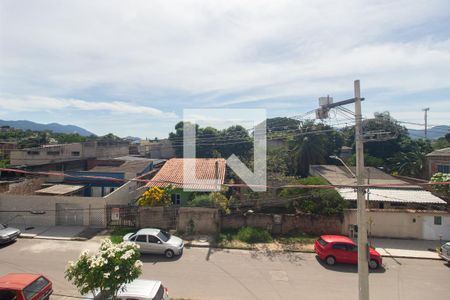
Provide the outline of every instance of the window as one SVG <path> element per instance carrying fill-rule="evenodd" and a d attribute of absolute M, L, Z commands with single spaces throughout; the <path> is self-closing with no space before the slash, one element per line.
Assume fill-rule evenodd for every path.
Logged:
<path fill-rule="evenodd" d="M 30 155 L 38 155 L 41 153 L 38 151 L 27 151 L 27 154 Z"/>
<path fill-rule="evenodd" d="M 165 242 L 167 242 L 170 238 L 170 234 L 166 232 L 161 230 L 157 235 L 159 239 Z"/>
<path fill-rule="evenodd" d="M 80 156 L 80 152 L 78 151 L 74 151 L 70 153 L 72 154 L 70 155 L 75 156 Z"/>
<path fill-rule="evenodd" d="M 338 243 L 337 243 L 333 245 L 332 248 L 338 250 L 347 250 L 347 248 L 346 244 Z"/>
<path fill-rule="evenodd" d="M 53 156 L 60 155 L 60 152 L 58 151 L 47 151 L 47 155 L 52 155 Z"/>
<path fill-rule="evenodd" d="M 176 193 L 175 193 L 171 195 L 173 204 L 178 205 L 182 204 L 181 203 L 181 195 Z"/>
<path fill-rule="evenodd" d="M 319 237 L 318 242 L 319 244 L 323 246 L 327 245 L 327 242 L 320 238 Z"/>
<path fill-rule="evenodd" d="M 442 216 L 434 216 L 434 225 L 442 225 Z"/>
<path fill-rule="evenodd" d="M 15 291 L 11 290 L 0 290 L 0 299 L 9 300 L 13 300 L 17 299 L 17 295 Z"/>
<path fill-rule="evenodd" d="M 450 166 L 448 165 L 437 165 L 437 172 L 446 173 L 450 173 Z"/>
<path fill-rule="evenodd" d="M 347 245 L 347 249 L 348 251 L 357 252 L 358 249 L 356 245 L 348 244 Z"/>
<path fill-rule="evenodd" d="M 147 236 L 145 235 L 138 235 L 136 239 L 136 242 L 147 242 Z"/>
<path fill-rule="evenodd" d="M 40 277 L 23 289 L 23 293 L 25 297 L 26 300 L 30 299 L 37 294 L 49 284 L 49 281 L 47 280 L 43 277 Z"/>
<path fill-rule="evenodd" d="M 150 235 L 148 237 L 148 241 L 149 243 L 153 243 L 158 244 L 156 243 L 160 242 L 160 240 L 154 236 Z"/>
<path fill-rule="evenodd" d="M 156 294 L 153 298 L 153 300 L 163 300 L 164 298 L 164 286 L 162 285 L 161 284 Z"/>

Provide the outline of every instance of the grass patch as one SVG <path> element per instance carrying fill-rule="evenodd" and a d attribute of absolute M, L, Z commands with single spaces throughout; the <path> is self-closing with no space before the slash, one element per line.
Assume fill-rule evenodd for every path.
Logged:
<path fill-rule="evenodd" d="M 113 229 L 113 230 L 110 237 L 111 241 L 115 244 L 121 243 L 123 240 L 123 236 L 131 232 L 136 232 L 137 230 L 136 228 L 126 227 L 117 227 Z"/>
<path fill-rule="evenodd" d="M 286 236 L 282 236 L 276 237 L 276 241 L 282 244 L 301 244 L 305 245 L 310 244 L 314 244 L 315 242 L 318 238 L 318 236 L 303 234 L 299 233 L 301 234 L 294 234 Z"/>
<path fill-rule="evenodd" d="M 220 244 L 229 244 L 235 241 L 239 241 L 245 243 L 251 244 L 258 243 L 268 243 L 273 241 L 271 234 L 267 230 L 251 227 L 244 227 L 238 230 L 225 230 L 220 233 L 216 241 Z"/>

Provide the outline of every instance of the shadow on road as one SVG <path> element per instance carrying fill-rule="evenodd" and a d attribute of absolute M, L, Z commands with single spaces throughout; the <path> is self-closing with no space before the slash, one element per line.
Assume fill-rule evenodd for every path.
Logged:
<path fill-rule="evenodd" d="M 356 273 L 358 272 L 357 265 L 349 264 L 342 264 L 338 263 L 336 264 L 331 266 L 327 264 L 323 261 L 317 256 L 316 255 L 316 259 L 321 266 L 328 270 L 338 272 L 352 273 Z M 386 271 L 387 270 L 383 267 L 385 266 L 380 266 L 380 267 L 374 270 L 369 269 L 369 273 L 374 273 L 372 274 L 381 273 L 385 273 Z"/>
<path fill-rule="evenodd" d="M 11 245 L 15 243 L 16 243 L 17 240 L 12 240 L 14 241 L 8 241 L 10 242 L 0 244 L 0 249 L 2 249 Z"/>
<path fill-rule="evenodd" d="M 168 258 L 163 255 L 151 254 L 141 254 L 140 260 L 145 263 L 150 263 L 154 264 L 161 263 L 169 263 L 178 261 L 182 256 L 183 255 L 177 255 L 172 258 Z"/>

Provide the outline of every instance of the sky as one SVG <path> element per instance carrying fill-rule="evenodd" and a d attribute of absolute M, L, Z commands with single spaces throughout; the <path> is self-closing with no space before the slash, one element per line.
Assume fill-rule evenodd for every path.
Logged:
<path fill-rule="evenodd" d="M 423 123 L 423 108 L 429 107 L 428 122 L 432 125 L 450 125 L 450 0 L 366 1 L 281 1 L 149 1 L 80 0 L 48 1 L 0 0 L 0 120 L 29 120 L 42 123 L 74 124 L 101 135 L 111 132 L 120 136 L 155 137 L 164 138 L 183 117 L 183 109 L 265 109 L 268 117 L 301 115 L 318 107 L 318 97 L 329 95 L 336 101 L 353 97 L 353 80 L 360 79 L 363 98 L 363 115 L 369 117 L 378 111 L 389 111 L 394 118 L 404 122 Z M 334 121 L 339 122 L 339 115 L 332 115 Z"/>

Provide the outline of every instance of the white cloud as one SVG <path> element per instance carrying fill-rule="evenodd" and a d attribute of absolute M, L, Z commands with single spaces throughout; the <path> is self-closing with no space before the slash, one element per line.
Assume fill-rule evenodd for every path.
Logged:
<path fill-rule="evenodd" d="M 58 111 L 56 110 L 73 109 L 84 111 L 104 111 L 121 114 L 145 114 L 152 117 L 162 117 L 177 118 L 176 114 L 171 112 L 164 112 L 155 108 L 147 106 L 135 105 L 131 103 L 118 101 L 106 102 L 92 102 L 76 99 L 71 99 L 55 98 L 45 97 L 30 96 L 21 98 L 0 97 L 0 109 L 15 112 Z"/>
<path fill-rule="evenodd" d="M 336 1 L 332 0 L 290 1 L 136 1 L 128 2 L 108 0 L 90 1 L 16 1 L 3 1 L 0 5 L 0 90 L 15 99 L 23 99 L 28 95 L 42 95 L 48 97 L 35 101 L 30 98 L 14 103 L 0 104 L 3 109 L 27 111 L 45 109 L 105 110 L 111 112 L 146 113 L 157 116 L 168 114 L 160 107 L 238 107 L 243 104 L 274 109 L 290 107 L 288 103 L 269 103 L 268 99 L 296 98 L 302 110 L 311 102 L 313 107 L 317 104 L 317 97 L 328 94 L 333 95 L 351 94 L 353 79 L 361 79 L 363 94 L 375 97 L 378 92 L 398 94 L 398 100 L 412 93 L 450 88 L 450 46 L 448 14 L 450 4 L 449 0 L 365 0 Z M 119 102 L 74 100 L 93 91 L 103 99 L 123 99 Z M 158 95 L 178 95 L 167 100 Z M 127 99 L 146 99 L 132 103 Z M 303 113 L 293 108 L 292 114 Z"/>

